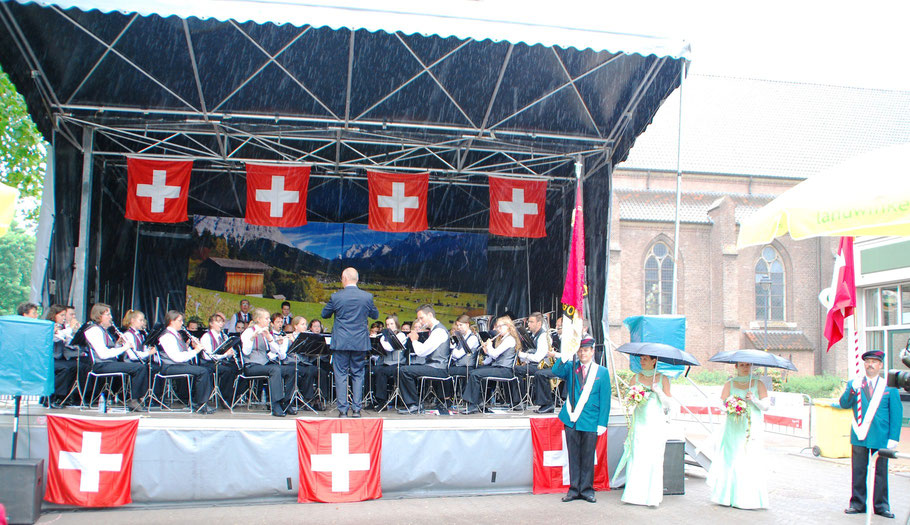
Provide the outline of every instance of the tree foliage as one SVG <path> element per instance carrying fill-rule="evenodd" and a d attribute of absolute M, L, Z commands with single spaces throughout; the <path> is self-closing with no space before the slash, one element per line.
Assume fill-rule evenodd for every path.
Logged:
<path fill-rule="evenodd" d="M 24 98 L 19 94 L 7 75 L 0 68 L 0 182 L 19 190 L 21 199 L 26 198 L 24 204 L 30 208 L 25 211 L 27 221 L 36 221 L 40 207 L 40 199 L 46 165 L 46 146 L 41 135 L 28 113 Z"/>
<path fill-rule="evenodd" d="M 0 315 L 14 314 L 19 303 L 28 300 L 30 287 L 31 272 L 35 251 L 35 237 L 22 229 L 14 222 L 6 234 L 0 237 Z"/>

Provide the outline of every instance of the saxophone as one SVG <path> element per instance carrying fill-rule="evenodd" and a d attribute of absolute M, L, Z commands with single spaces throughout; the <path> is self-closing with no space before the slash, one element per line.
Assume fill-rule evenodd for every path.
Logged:
<path fill-rule="evenodd" d="M 538 369 L 542 369 L 551 368 L 555 364 L 556 360 L 556 356 L 552 357 L 546 357 L 538 363 Z M 545 338 L 546 346 L 549 352 L 552 348 L 552 338 L 549 330 L 545 330 L 543 335 Z"/>

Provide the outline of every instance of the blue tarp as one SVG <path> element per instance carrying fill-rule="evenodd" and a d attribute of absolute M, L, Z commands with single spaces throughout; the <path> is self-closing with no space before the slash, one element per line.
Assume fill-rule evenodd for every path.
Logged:
<path fill-rule="evenodd" d="M 685 340 L 686 318 L 682 316 L 662 315 L 664 316 L 629 316 L 622 322 L 629 328 L 631 336 L 631 342 L 650 342 L 666 344 L 685 351 Z M 674 365 L 658 362 L 657 371 L 671 378 L 679 377 L 686 368 L 681 365 Z M 636 373 L 641 371 L 639 356 L 630 356 L 630 369 Z"/>
<path fill-rule="evenodd" d="M 46 396 L 52 394 L 54 389 L 53 336 L 53 323 L 47 320 L 33 319 L 21 316 L 2 316 L 0 320 L 0 395 L 35 395 Z"/>

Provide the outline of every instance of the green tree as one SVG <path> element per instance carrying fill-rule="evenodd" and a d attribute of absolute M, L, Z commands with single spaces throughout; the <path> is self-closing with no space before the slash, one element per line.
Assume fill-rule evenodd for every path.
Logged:
<path fill-rule="evenodd" d="M 27 233 L 14 222 L 7 233 L 0 237 L 0 315 L 14 314 L 18 304 L 28 300 L 31 275 L 31 270 L 35 252 L 35 239 L 33 235 Z"/>
<path fill-rule="evenodd" d="M 40 206 L 40 198 L 43 186 L 43 179 L 46 167 L 46 145 L 28 113 L 24 98 L 18 93 L 7 75 L 0 68 L 0 182 L 20 190 L 20 199 L 28 198 L 23 204 L 29 208 L 25 210 L 27 221 L 37 221 Z"/>

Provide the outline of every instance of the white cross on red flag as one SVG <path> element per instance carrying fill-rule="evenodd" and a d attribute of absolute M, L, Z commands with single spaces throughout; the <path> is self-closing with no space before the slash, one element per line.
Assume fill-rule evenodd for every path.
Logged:
<path fill-rule="evenodd" d="M 310 167 L 301 165 L 284 165 L 246 164 L 247 180 L 247 191 L 245 220 L 248 224 L 278 227 L 296 227 L 307 224 L 306 209 L 306 201 Z"/>
<path fill-rule="evenodd" d="M 530 418 L 532 445 L 532 490 L 533 494 L 564 493 L 569 489 L 569 466 L 564 424 L 557 418 Z M 607 446 L 607 432 L 597 437 L 595 449 L 595 457 L 590 460 L 595 461 L 594 474 L 594 490 L 599 491 L 609 491 L 609 480 Z"/>
<path fill-rule="evenodd" d="M 189 184 L 193 161 L 159 160 L 131 157 L 127 158 L 128 190 L 125 212 L 125 218 L 137 221 L 168 223 L 182 222 L 187 220 L 187 204 Z"/>
<path fill-rule="evenodd" d="M 89 507 L 104 507 L 125 505 L 131 503 L 131 474 L 134 449 L 138 426 L 138 418 L 81 418 L 61 416 L 47 416 L 48 442 L 48 474 L 45 500 L 53 503 Z"/>
<path fill-rule="evenodd" d="M 546 180 L 536 180 L 489 177 L 490 211 L 489 227 L 490 233 L 496 235 L 514 237 L 541 238 L 546 236 L 545 224 Z"/>
<path fill-rule="evenodd" d="M 298 497 L 298 502 L 351 502 L 377 499 L 382 496 L 380 480 L 383 420 L 370 418 L 358 419 L 343 419 L 297 420 L 298 453 L 300 478 Z"/>
<path fill-rule="evenodd" d="M 368 226 L 370 230 L 390 232 L 417 232 L 428 229 L 427 216 L 428 173 L 412 174 L 398 174 L 375 172 L 368 172 L 369 200 L 369 211 Z"/>

